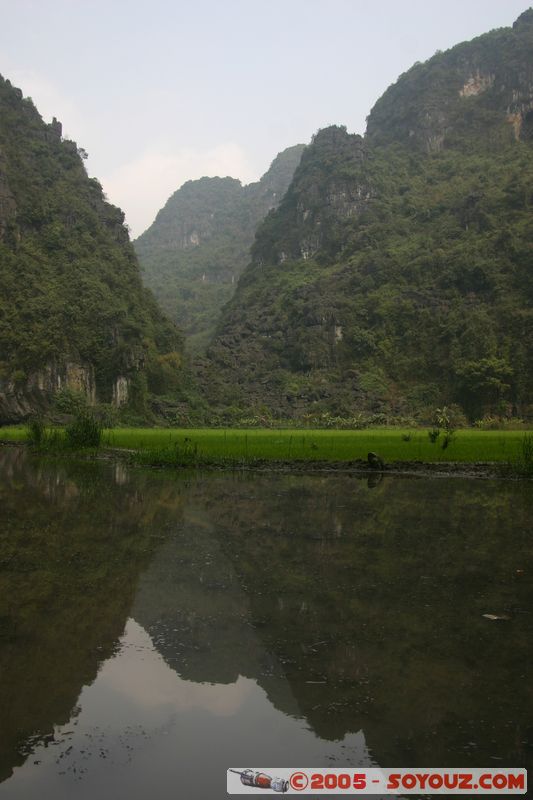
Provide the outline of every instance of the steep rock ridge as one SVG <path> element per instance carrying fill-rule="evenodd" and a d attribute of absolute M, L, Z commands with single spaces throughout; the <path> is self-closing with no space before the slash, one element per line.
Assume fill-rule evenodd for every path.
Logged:
<path fill-rule="evenodd" d="M 0 421 L 15 421 L 47 407 L 54 393 L 65 388 L 84 394 L 89 402 L 135 403 L 141 408 L 147 385 L 154 391 L 163 383 L 162 374 L 168 373 L 168 358 L 163 365 L 160 360 L 168 353 L 179 353 L 182 347 L 180 333 L 162 315 L 149 292 L 142 287 L 138 265 L 124 222 L 124 213 L 106 202 L 99 182 L 88 177 L 83 164 L 84 153 L 74 142 L 63 140 L 61 125 L 56 119 L 46 125 L 31 102 L 7 80 L 0 77 Z M 176 374 L 171 376 L 170 382 L 179 380 Z"/>
<path fill-rule="evenodd" d="M 187 182 L 171 196 L 148 230 L 135 241 L 135 248 L 142 268 L 145 283 L 154 293 L 164 311 L 182 327 L 187 336 L 187 343 L 191 350 L 202 350 L 214 329 L 214 325 L 222 307 L 232 296 L 238 279 L 249 259 L 249 251 L 257 225 L 271 209 L 277 206 L 285 193 L 303 151 L 303 145 L 296 145 L 280 153 L 260 181 L 243 187 L 238 180 L 228 177 L 203 178 Z"/>
<path fill-rule="evenodd" d="M 250 263 L 222 317 L 206 361 L 199 366 L 200 380 L 213 403 L 294 415 L 328 412 L 346 415 L 360 411 L 427 416 L 430 409 L 441 403 L 459 403 L 473 420 L 486 413 L 533 416 L 533 284 L 531 271 L 533 152 L 529 129 L 533 79 L 533 12 L 527 11 L 512 28 L 495 31 L 413 67 L 373 107 L 364 141 L 336 126 L 319 132 L 306 150 L 284 199 L 258 229 Z"/>
<path fill-rule="evenodd" d="M 209 397 L 223 405 L 236 401 L 297 414 L 307 410 L 310 398 L 313 402 L 329 397 L 331 390 L 322 377 L 310 380 L 304 389 L 294 376 L 318 375 L 335 367 L 338 359 L 337 344 L 343 338 L 342 319 L 343 299 L 321 291 L 318 285 L 328 260 L 334 259 L 346 231 L 367 205 L 375 190 L 371 183 L 363 140 L 360 136 L 348 134 L 345 127 L 332 126 L 318 132 L 306 149 L 289 188 L 279 208 L 270 213 L 259 228 L 251 252 L 252 262 L 241 278 L 235 296 L 225 308 L 216 338 L 208 353 L 214 369 L 200 367 L 199 379 Z M 228 388 L 226 370 L 235 377 Z M 356 386 L 350 385 L 349 391 L 357 391 Z"/>
<path fill-rule="evenodd" d="M 335 251 L 339 238 L 339 226 L 359 213 L 371 196 L 371 190 L 365 170 L 365 157 L 363 140 L 361 136 L 347 134 L 345 127 L 332 126 L 318 132 L 303 155 L 292 182 L 277 211 L 272 211 L 259 229 L 252 250 L 252 263 L 257 265 L 282 263 L 288 259 L 309 259 L 320 251 Z M 341 164 L 343 169 L 333 170 L 331 166 Z"/>
<path fill-rule="evenodd" d="M 186 250 L 196 247 L 224 231 L 232 219 L 232 207 L 239 202 L 242 194 L 242 187 L 240 181 L 229 177 L 223 178 L 218 177 L 210 178 L 205 177 L 195 181 L 188 181 L 172 196 L 158 213 L 155 221 L 136 241 L 135 248 L 141 252 L 149 247 L 162 248 L 170 247 L 177 250 Z"/>
<path fill-rule="evenodd" d="M 393 84 L 376 103 L 368 119 L 367 138 L 377 143 L 408 142 L 432 153 L 451 143 L 466 130 L 475 130 L 480 138 L 500 136 L 503 141 L 511 134 L 518 138 L 528 135 L 533 123 L 529 116 L 533 109 L 533 54 L 531 48 L 531 35 L 533 28 L 533 10 L 529 9 L 518 18 L 512 27 L 496 30 L 444 52 L 439 52 L 427 62 L 416 64 Z"/>

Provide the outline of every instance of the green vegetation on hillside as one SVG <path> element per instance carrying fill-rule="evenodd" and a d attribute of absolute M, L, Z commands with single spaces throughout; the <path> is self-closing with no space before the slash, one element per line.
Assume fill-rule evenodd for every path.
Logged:
<path fill-rule="evenodd" d="M 99 181 L 88 177 L 83 164 L 84 153 L 74 142 L 61 139 L 61 123 L 45 124 L 31 101 L 0 77 L 0 391 L 26 397 L 49 379 L 59 389 L 61 369 L 68 362 L 86 370 L 86 375 L 93 375 L 97 398 L 110 403 L 116 378 L 120 375 L 130 383 L 129 401 L 142 409 L 146 388 L 156 392 L 179 383 L 179 375 L 174 366 L 181 359 L 182 339 L 176 328 L 160 312 L 150 292 L 142 286 L 138 264 L 125 226 L 123 212 L 106 202 Z M 173 358 L 173 368 L 168 376 L 168 362 Z"/>
<path fill-rule="evenodd" d="M 202 351 L 213 333 L 220 310 L 233 294 L 239 277 L 249 260 L 249 252 L 257 225 L 272 207 L 276 207 L 286 191 L 303 150 L 303 145 L 296 145 L 280 153 L 260 181 L 243 187 L 239 181 L 229 177 L 204 178 L 187 182 L 171 196 L 148 230 L 135 241 L 135 249 L 142 267 L 144 282 L 154 293 L 162 308 L 186 332 L 188 349 L 192 352 Z"/>
<path fill-rule="evenodd" d="M 426 418 L 429 407 L 457 403 L 472 421 L 487 415 L 533 417 L 533 273 L 531 268 L 533 159 L 532 116 L 533 12 L 526 12 L 512 29 L 497 30 L 414 67 L 388 90 L 372 111 L 365 140 L 337 126 L 319 132 L 305 152 L 284 200 L 258 229 L 250 263 L 231 302 L 225 308 L 200 379 L 214 406 L 261 407 L 283 416 L 325 411 L 347 417 L 362 410 Z"/>

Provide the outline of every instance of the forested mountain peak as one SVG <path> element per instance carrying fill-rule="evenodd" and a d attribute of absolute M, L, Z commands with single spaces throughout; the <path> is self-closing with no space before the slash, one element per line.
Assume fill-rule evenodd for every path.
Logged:
<path fill-rule="evenodd" d="M 197 180 L 189 180 L 171 196 L 157 215 L 154 222 L 136 241 L 136 247 L 143 251 L 148 246 L 158 248 L 175 247 L 179 249 L 185 249 L 196 246 L 224 227 L 232 216 L 234 204 L 241 202 L 242 186 L 240 181 L 231 177 L 203 177 Z"/>
<path fill-rule="evenodd" d="M 375 104 L 368 118 L 367 135 L 375 143 L 405 142 L 434 153 L 444 147 L 467 145 L 465 139 L 475 131 L 478 140 L 482 138 L 496 146 L 506 142 L 511 136 L 517 139 L 527 138 L 532 124 L 529 116 L 533 110 L 533 9 L 528 9 L 519 17 L 511 28 L 496 29 L 469 42 L 462 43 L 444 52 L 438 52 L 426 62 L 415 64 L 392 85 Z"/>
<path fill-rule="evenodd" d="M 437 405 L 456 404 L 473 420 L 486 414 L 533 415 L 533 272 L 531 268 L 533 157 L 533 34 L 530 10 L 511 28 L 498 29 L 414 66 L 398 79 L 372 108 L 364 140 L 337 125 L 318 132 L 306 150 L 280 207 L 269 214 L 258 230 L 250 262 L 230 303 L 226 306 L 200 376 L 213 403 L 284 415 L 331 414 L 350 416 L 361 411 L 388 416 L 409 415 L 428 420 Z"/>
<path fill-rule="evenodd" d="M 105 200 L 100 183 L 88 177 L 84 165 L 84 152 L 75 142 L 62 139 L 61 125 L 56 119 L 46 125 L 30 99 L 0 76 L 0 281 L 2 288 L 0 303 L 0 419 L 18 419 L 46 406 L 57 391 L 67 388 L 85 395 L 88 400 L 143 406 L 147 378 L 152 390 L 162 389 L 167 371 L 173 386 L 178 380 L 175 367 L 179 363 L 182 340 L 176 328 L 163 317 L 150 293 L 141 284 L 138 264 L 125 227 L 123 212 Z M 159 361 L 167 354 L 173 354 L 169 361 Z"/>
<path fill-rule="evenodd" d="M 253 263 L 271 263 L 282 262 L 290 258 L 310 258 L 320 250 L 335 248 L 338 241 L 337 226 L 354 214 L 369 194 L 369 187 L 365 185 L 365 150 L 362 136 L 349 134 L 344 126 L 331 126 L 317 132 L 310 145 L 304 152 L 292 182 L 278 208 L 270 213 L 258 230 L 251 254 Z"/>
<path fill-rule="evenodd" d="M 530 8 L 523 12 L 517 19 L 513 24 L 513 29 L 517 30 L 515 29 L 522 27 L 528 27 L 533 26 L 533 8 Z"/>
<path fill-rule="evenodd" d="M 280 153 L 260 180 L 243 187 L 240 181 L 230 177 L 207 177 L 187 182 L 173 194 L 158 213 L 154 222 L 134 243 L 144 274 L 144 281 L 154 292 L 162 307 L 186 332 L 191 350 L 201 350 L 207 342 L 222 307 L 231 298 L 237 281 L 249 259 L 249 251 L 257 225 L 271 209 L 277 206 L 286 192 L 304 149 L 303 145 L 295 145 Z"/>

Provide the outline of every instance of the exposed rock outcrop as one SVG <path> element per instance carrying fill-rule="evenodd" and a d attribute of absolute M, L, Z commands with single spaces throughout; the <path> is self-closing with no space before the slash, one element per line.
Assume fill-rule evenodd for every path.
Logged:
<path fill-rule="evenodd" d="M 425 63 L 417 63 L 394 83 L 375 104 L 368 119 L 367 138 L 377 143 L 405 142 L 430 152 L 437 152 L 464 134 L 466 125 L 470 130 L 476 125 L 480 138 L 484 133 L 493 136 L 499 122 L 502 141 L 512 135 L 519 137 L 522 123 L 533 107 L 533 57 L 530 44 L 533 11 L 529 9 L 516 20 L 512 29 L 501 29 L 456 46 L 445 52 L 439 52 Z"/>
<path fill-rule="evenodd" d="M 60 364 L 52 363 L 40 369 L 30 373 L 27 378 L 15 380 L 0 379 L 0 424 L 17 422 L 25 419 L 36 412 L 45 410 L 57 392 L 67 389 L 85 397 L 88 403 L 92 405 L 96 402 L 96 387 L 94 366 L 90 364 L 84 364 L 74 360 L 68 360 Z"/>

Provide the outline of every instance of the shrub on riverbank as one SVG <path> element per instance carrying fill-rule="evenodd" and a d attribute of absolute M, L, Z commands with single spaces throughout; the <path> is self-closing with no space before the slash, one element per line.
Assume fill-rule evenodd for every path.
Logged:
<path fill-rule="evenodd" d="M 12 435 L 8 435 L 6 439 L 12 441 L 25 440 L 40 451 L 63 450 L 67 449 L 76 450 L 88 448 L 98 448 L 101 442 L 103 429 L 101 424 L 97 417 L 89 409 L 81 409 L 65 428 L 48 426 L 42 417 L 35 417 L 29 420 L 25 429 L 8 429 Z M 20 436 L 21 431 L 24 435 Z"/>
<path fill-rule="evenodd" d="M 90 447 L 99 448 L 102 436 L 102 429 L 101 425 L 94 415 L 89 410 L 83 410 L 78 413 L 70 424 L 65 428 L 65 441 L 68 446 L 75 449 Z"/>
<path fill-rule="evenodd" d="M 525 434 L 522 440 L 521 445 L 517 459 L 513 465 L 514 471 L 521 475 L 533 477 L 533 434 Z"/>

